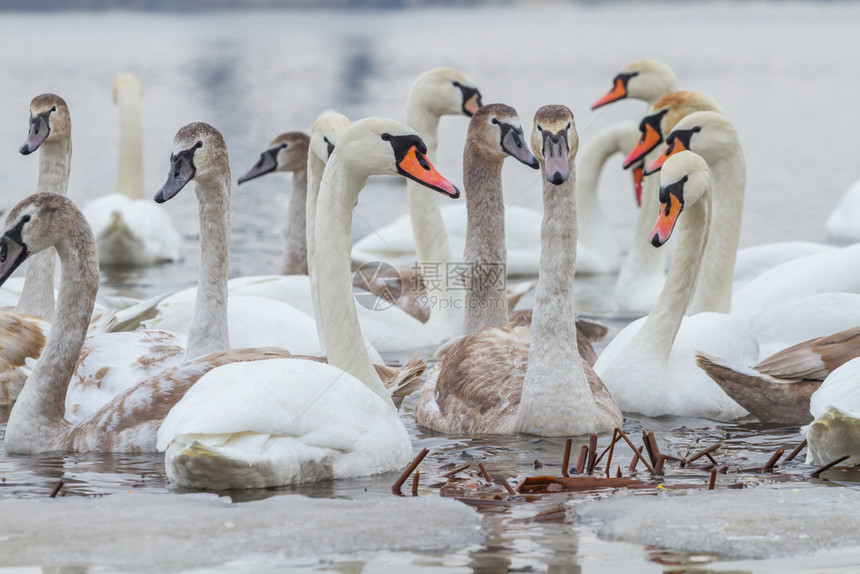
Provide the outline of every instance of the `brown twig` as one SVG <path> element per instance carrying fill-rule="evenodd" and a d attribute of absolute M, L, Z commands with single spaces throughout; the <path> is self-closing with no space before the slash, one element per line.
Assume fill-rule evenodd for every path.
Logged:
<path fill-rule="evenodd" d="M 663 468 L 666 460 L 666 456 L 661 453 L 658 457 L 656 463 L 654 467 L 654 471 L 659 475 L 663 475 Z"/>
<path fill-rule="evenodd" d="M 582 445 L 576 466 L 576 470 L 577 474 L 581 474 L 584 470 L 587 457 L 588 453 L 588 445 Z"/>
<path fill-rule="evenodd" d="M 622 478 L 622 472 L 620 466 L 620 464 L 617 468 L 616 477 L 618 478 Z"/>
<path fill-rule="evenodd" d="M 648 471 L 654 476 L 655 473 L 653 468 L 642 454 L 641 451 L 636 448 L 623 430 L 619 429 L 621 436 L 627 443 L 633 451 L 635 456 L 642 461 Z"/>
<path fill-rule="evenodd" d="M 412 496 L 418 496 L 418 487 L 420 475 L 420 471 L 416 470 L 413 476 L 411 492 Z"/>
<path fill-rule="evenodd" d="M 516 496 L 517 493 L 508 481 L 508 479 L 503 480 L 503 485 L 511 496 Z"/>
<path fill-rule="evenodd" d="M 701 451 L 695 454 L 691 458 L 686 459 L 686 463 L 688 464 L 693 462 L 699 458 L 706 455 L 723 446 L 721 442 L 716 444 L 712 445 Z"/>
<path fill-rule="evenodd" d="M 784 460 L 784 462 L 789 462 L 795 458 L 807 445 L 807 441 L 805 438 L 798 446 L 794 448 Z"/>
<path fill-rule="evenodd" d="M 462 466 L 461 466 L 441 475 L 442 477 L 447 478 L 452 478 L 458 473 L 470 467 L 470 464 L 466 464 Z"/>
<path fill-rule="evenodd" d="M 609 446 L 608 446 L 598 455 L 596 460 L 595 465 L 599 464 L 603 457 L 608 451 L 610 454 L 606 464 L 607 467 L 611 466 L 611 461 L 612 453 L 614 445 L 620 438 L 617 433 L 618 433 L 618 429 L 616 427 L 613 431 L 612 441 Z"/>
<path fill-rule="evenodd" d="M 570 457 L 572 445 L 572 439 L 568 438 L 566 441 L 565 446 L 563 457 L 562 466 L 561 472 L 563 477 L 568 477 L 569 473 L 568 469 L 569 467 Z"/>
<path fill-rule="evenodd" d="M 776 463 L 779 459 L 784 453 L 784 448 L 774 453 L 767 462 L 761 469 L 760 472 L 764 473 L 772 470 Z"/>
<path fill-rule="evenodd" d="M 493 481 L 486 468 L 483 463 L 479 463 L 479 468 L 483 476 L 487 482 L 492 483 Z"/>
<path fill-rule="evenodd" d="M 640 455 L 640 457 L 634 456 L 628 468 L 629 473 L 630 472 L 634 472 L 635 470 L 642 453 L 644 449 L 644 445 L 643 447 L 639 447 L 638 451 Z"/>
<path fill-rule="evenodd" d="M 717 473 L 717 469 L 713 469 L 710 473 L 709 483 L 708 486 L 708 490 L 714 490 L 715 486 L 716 479 Z"/>
<path fill-rule="evenodd" d="M 597 442 L 598 438 L 596 434 L 591 434 L 589 437 L 589 444 L 588 463 L 587 474 L 592 474 L 595 466 L 597 454 Z"/>
<path fill-rule="evenodd" d="M 820 474 L 834 466 L 850 458 L 850 455 L 844 455 L 823 466 L 812 473 L 811 476 L 817 478 Z"/>
<path fill-rule="evenodd" d="M 59 480 L 53 489 L 49 497 L 52 498 L 56 497 L 60 490 L 64 485 L 64 481 L 63 480 Z"/>
<path fill-rule="evenodd" d="M 392 494 L 401 495 L 401 487 L 416 468 L 429 452 L 430 449 L 424 448 L 415 458 L 404 471 L 391 488 Z"/>
<path fill-rule="evenodd" d="M 656 465 L 658 459 L 660 454 L 659 446 L 658 446 L 654 432 L 650 431 L 647 432 L 643 430 L 643 438 L 644 444 L 652 465 Z"/>

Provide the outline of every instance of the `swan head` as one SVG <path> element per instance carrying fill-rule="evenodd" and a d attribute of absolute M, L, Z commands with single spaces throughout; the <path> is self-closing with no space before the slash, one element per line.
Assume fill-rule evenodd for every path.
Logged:
<path fill-rule="evenodd" d="M 692 205 L 701 199 L 711 188 L 711 175 L 707 164 L 702 157 L 690 151 L 684 151 L 674 155 L 666 161 L 661 172 L 660 204 L 660 211 L 651 235 L 651 243 L 657 248 L 668 242 L 680 215 L 686 206 Z"/>
<path fill-rule="evenodd" d="M 532 168 L 537 170 L 540 166 L 538 161 L 526 144 L 519 116 L 514 108 L 504 104 L 495 103 L 483 106 L 472 116 L 468 130 L 466 146 L 481 155 L 496 160 L 502 160 L 509 155 Z"/>
<path fill-rule="evenodd" d="M 715 111 L 723 113 L 721 106 L 711 97 L 698 92 L 686 91 L 681 91 L 672 93 L 657 101 L 650 109 L 648 114 L 640 123 L 640 140 L 624 161 L 623 166 L 626 169 L 639 162 L 651 151 L 655 149 L 682 118 L 697 111 Z"/>
<path fill-rule="evenodd" d="M 212 126 L 203 122 L 196 122 L 182 127 L 175 136 L 170 161 L 170 167 L 167 180 L 154 198 L 157 203 L 162 203 L 174 197 L 190 180 L 203 181 L 212 178 L 226 177 L 229 182 L 230 172 L 226 145 L 220 132 Z"/>
<path fill-rule="evenodd" d="M 439 67 L 428 71 L 420 75 L 413 84 L 410 90 L 408 105 L 418 105 L 435 116 L 464 114 L 471 117 L 482 105 L 480 92 L 472 80 L 460 72 L 450 68 Z"/>
<path fill-rule="evenodd" d="M 374 175 L 401 175 L 417 182 L 429 188 L 454 198 L 459 197 L 459 190 L 439 173 L 430 162 L 426 155 L 427 151 L 426 145 L 414 129 L 400 122 L 382 118 L 366 118 L 355 123 L 343 132 L 331 156 L 326 171 L 335 163 L 348 165 L 351 172 L 365 178 Z"/>
<path fill-rule="evenodd" d="M 18 203 L 9 213 L 6 219 L 3 234 L 0 238 L 0 285 L 31 255 L 58 244 L 68 237 L 71 229 L 90 229 L 83 216 L 73 202 L 65 196 L 52 193 L 39 193 L 30 196 Z"/>
<path fill-rule="evenodd" d="M 293 172 L 307 169 L 307 160 L 310 136 L 302 132 L 287 132 L 276 137 L 261 155 L 258 161 L 246 174 L 239 178 L 237 183 L 241 184 L 250 180 L 275 171 L 284 171 Z"/>
<path fill-rule="evenodd" d="M 573 114 L 565 105 L 549 105 L 539 108 L 534 117 L 534 125 L 531 137 L 531 146 L 547 180 L 555 185 L 559 185 L 568 179 L 571 173 L 570 169 L 578 149 L 579 141 Z"/>
<path fill-rule="evenodd" d="M 54 94 L 46 93 L 35 97 L 30 104 L 29 132 L 26 140 L 19 150 L 21 154 L 28 155 L 38 149 L 48 139 L 54 140 L 70 136 L 71 124 L 69 109 L 64 99 Z"/>
<path fill-rule="evenodd" d="M 686 150 L 690 150 L 701 156 L 710 163 L 714 163 L 724 159 L 727 155 L 735 152 L 739 143 L 737 132 L 731 121 L 723 113 L 711 111 L 702 111 L 692 113 L 679 121 L 666 138 L 666 147 L 663 153 L 649 165 L 645 171 L 646 175 L 659 171 L 667 159 L 673 155 Z"/>
<path fill-rule="evenodd" d="M 116 76 L 113 89 L 113 100 L 115 104 L 122 104 L 131 101 L 139 101 L 142 96 L 142 89 L 139 81 L 136 75 L 129 73 Z"/>
<path fill-rule="evenodd" d="M 351 122 L 345 115 L 335 112 L 325 112 L 319 116 L 312 126 L 310 144 L 310 153 L 312 153 L 320 160 L 324 163 L 326 163 L 334 149 L 340 136 L 346 128 L 350 126 Z"/>
<path fill-rule="evenodd" d="M 663 62 L 652 59 L 645 59 L 632 62 L 623 67 L 613 80 L 612 87 L 609 91 L 592 105 L 592 110 L 625 98 L 631 98 L 654 102 L 666 94 L 673 92 L 677 89 L 677 78 L 673 70 Z"/>

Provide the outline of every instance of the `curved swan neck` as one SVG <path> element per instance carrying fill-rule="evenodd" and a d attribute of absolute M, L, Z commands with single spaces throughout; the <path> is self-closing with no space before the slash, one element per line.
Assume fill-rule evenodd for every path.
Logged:
<path fill-rule="evenodd" d="M 294 172 L 292 180 L 292 190 L 287 212 L 287 225 L 284 231 L 285 241 L 284 259 L 281 268 L 281 273 L 286 275 L 293 274 L 308 275 L 307 227 L 306 223 L 307 201 L 308 173 L 306 168 Z"/>
<path fill-rule="evenodd" d="M 474 334 L 484 326 L 501 327 L 507 322 L 506 280 L 505 209 L 501 178 L 503 158 L 490 158 L 478 154 L 473 147 L 467 145 L 464 154 L 463 168 L 467 211 L 467 227 L 464 257 L 467 289 L 464 335 Z"/>
<path fill-rule="evenodd" d="M 230 348 L 227 315 L 227 289 L 230 221 L 230 172 L 228 167 L 223 178 L 214 177 L 196 181 L 197 189 L 201 251 L 199 277 L 195 306 L 189 333 L 185 359 L 190 359 Z"/>
<path fill-rule="evenodd" d="M 54 284 L 56 251 L 53 247 L 31 256 L 28 266 L 22 294 L 16 306 L 18 312 L 39 316 L 49 321 L 53 320 L 55 311 L 54 298 Z M 67 195 L 72 148 L 70 135 L 67 135 L 54 140 L 46 139 L 40 147 L 39 156 L 39 170 L 37 192 L 46 192 Z"/>
<path fill-rule="evenodd" d="M 134 98 L 125 98 L 116 105 L 118 106 L 120 122 L 119 160 L 117 182 L 117 192 L 125 195 L 132 199 L 143 199 L 143 145 L 141 111 L 140 99 Z"/>
<path fill-rule="evenodd" d="M 532 321 L 528 363 L 518 415 L 518 430 L 545 436 L 576 435 L 589 433 L 598 417 L 597 407 L 578 353 L 575 319 L 574 277 L 575 273 L 577 232 L 577 210 L 574 190 L 576 176 L 572 165 L 568 181 L 556 186 L 543 178 L 544 215 L 541 227 L 541 254 Z"/>
<path fill-rule="evenodd" d="M 670 269 L 663 289 L 654 307 L 640 330 L 627 346 L 626 353 L 637 346 L 646 346 L 654 357 L 662 361 L 667 361 L 685 313 L 695 291 L 704 252 L 708 239 L 711 214 L 711 193 L 707 191 L 701 199 L 685 210 L 677 226 L 677 244 Z"/>
<path fill-rule="evenodd" d="M 350 274 L 352 245 L 351 230 L 353 207 L 368 177 L 351 173 L 347 166 L 337 163 L 337 148 L 323 173 L 317 205 L 317 218 L 315 227 L 319 234 L 314 263 L 311 270 L 312 276 L 316 275 L 315 288 L 319 290 L 320 319 L 325 336 L 327 357 L 330 364 L 356 377 L 394 408 L 392 400 L 371 362 L 363 341 L 355 305 Z"/>
<path fill-rule="evenodd" d="M 62 279 L 59 291 L 57 315 L 45 346 L 12 411 L 6 428 L 5 445 L 7 452 L 44 452 L 60 448 L 58 436 L 71 426 L 65 419 L 65 394 L 82 348 L 94 306 L 99 282 L 99 270 L 94 239 L 83 217 L 78 214 L 76 232 L 56 246 L 61 260 Z"/>
<path fill-rule="evenodd" d="M 317 257 L 316 252 L 316 217 L 321 181 L 326 164 L 311 151 L 308 156 L 306 207 L 306 238 L 307 260 L 312 302 L 320 346 L 320 353 L 325 355 L 326 351 L 324 332 L 322 327 L 317 276 L 314 269 Z"/>
<path fill-rule="evenodd" d="M 740 235 L 745 189 L 745 161 L 738 141 L 731 155 L 723 160 L 712 163 L 704 156 L 710 167 L 715 187 L 710 236 L 704 251 L 701 273 L 695 294 L 688 310 L 688 314 L 710 311 L 729 314 L 731 310 L 733 275 Z"/>

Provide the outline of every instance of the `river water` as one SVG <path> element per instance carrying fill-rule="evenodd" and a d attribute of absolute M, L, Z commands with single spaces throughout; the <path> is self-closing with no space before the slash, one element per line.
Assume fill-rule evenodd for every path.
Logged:
<path fill-rule="evenodd" d="M 165 179 L 173 134 L 185 123 L 205 120 L 220 129 L 227 141 L 234 177 L 247 170 L 267 143 L 280 132 L 308 128 L 319 113 L 332 107 L 355 119 L 373 114 L 403 119 L 407 89 L 418 74 L 439 65 L 456 67 L 476 80 L 487 102 L 499 101 L 515 106 L 527 127 L 539 105 L 562 102 L 574 110 L 582 140 L 615 121 L 639 118 L 646 108 L 642 102 L 623 102 L 592 113 L 590 107 L 624 63 L 645 57 L 661 58 L 676 69 L 682 88 L 707 92 L 721 103 L 737 127 L 747 156 L 748 182 L 741 246 L 785 239 L 824 240 L 824 218 L 859 173 L 856 151 L 860 145 L 860 115 L 853 113 L 860 82 L 856 61 L 860 6 L 848 3 L 618 3 L 605 4 L 516 4 L 500 8 L 200 13 L 0 14 L 0 201 L 5 210 L 35 189 L 37 160 L 16 153 L 27 132 L 27 105 L 34 95 L 52 91 L 65 97 L 72 113 L 74 154 L 69 193 L 79 203 L 112 190 L 116 175 L 118 119 L 110 97 L 114 76 L 133 71 L 143 84 L 145 184 L 153 195 Z M 61 566 L 78 571 L 212 571 L 465 572 L 542 571 L 567 572 L 850 571 L 860 554 L 797 542 L 792 561 L 773 556 L 738 562 L 729 545 L 695 553 L 681 536 L 655 547 L 611 541 L 594 519 L 579 520 L 576 507 L 581 501 L 603 499 L 610 491 L 596 493 L 556 494 L 480 511 L 481 534 L 464 522 L 453 543 L 434 531 L 452 509 L 428 510 L 425 540 L 413 540 L 398 526 L 371 522 L 362 527 L 379 529 L 379 539 L 361 551 L 344 543 L 316 550 L 282 541 L 280 547 L 255 546 L 253 555 L 225 544 L 223 553 L 176 552 L 174 561 L 151 549 L 144 535 L 103 539 L 68 536 L 27 555 L 13 548 L 30 538 L 0 530 L 0 568 Z M 131 492 L 178 497 L 180 492 L 166 482 L 161 456 L 8 456 L 0 445 L 0 502 L 32 500 L 32 507 L 6 507 L 2 522 L 35 515 L 47 531 L 63 528 L 47 498 L 60 478 L 64 483 L 56 509 L 83 494 L 96 505 L 107 495 L 118 501 Z M 432 449 L 420 468 L 419 498 L 438 498 L 448 465 L 483 462 L 497 484 L 539 474 L 558 474 L 565 440 L 515 436 L 464 438 L 433 434 L 414 425 L 412 399 L 402 414 L 416 449 Z M 714 456 L 734 468 L 762 466 L 777 449 L 791 450 L 800 440 L 797 429 L 780 429 L 749 422 L 721 423 L 700 419 L 644 419 L 628 416 L 625 427 L 638 446 L 642 429 L 654 430 L 662 451 L 681 457 L 717 442 L 724 445 Z M 289 180 L 275 174 L 233 191 L 230 276 L 273 272 L 279 261 L 283 215 L 289 196 Z M 179 264 L 103 275 L 102 296 L 121 294 L 142 297 L 194 283 L 197 272 L 197 220 L 194 194 L 182 194 L 167 205 L 186 242 L 186 260 Z M 396 474 L 234 495 L 238 505 L 295 495 L 373 504 L 387 498 Z M 372 179 L 358 204 L 354 235 L 360 237 L 406 211 L 404 185 L 390 178 Z M 824 493 L 824 486 L 856 487 L 857 474 L 839 469 L 812 481 L 801 457 L 779 468 L 789 479 L 731 472 L 717 481 Z M 617 157 L 610 161 L 601 181 L 601 199 L 621 245 L 628 246 L 636 214 L 628 181 Z M 467 118 L 442 119 L 437 167 L 457 183 Z M 504 174 L 506 201 L 539 209 L 541 184 L 536 173 L 508 161 Z M 579 279 L 583 311 L 597 313 L 606 306 L 599 298 L 614 277 Z M 201 517 L 199 527 L 182 533 L 191 544 L 218 543 L 224 534 Z M 665 483 L 703 485 L 708 476 L 673 468 Z M 548 521 L 532 521 L 537 514 L 568 502 L 567 513 Z M 314 515 L 346 541 L 351 534 L 325 522 L 337 513 L 320 507 Z M 120 515 L 136 507 L 135 500 L 103 511 Z M 618 446 L 619 467 L 625 469 L 632 451 Z M 745 501 L 739 509 L 766 515 L 768 510 Z M 132 558 L 107 550 L 123 544 Z M 626 321 L 607 317 L 614 330 Z M 93 517 L 76 507 L 83 524 Z M 182 512 L 196 513 L 194 498 Z M 574 460 L 584 439 L 574 441 Z M 839 548 L 853 545 L 837 536 Z"/>

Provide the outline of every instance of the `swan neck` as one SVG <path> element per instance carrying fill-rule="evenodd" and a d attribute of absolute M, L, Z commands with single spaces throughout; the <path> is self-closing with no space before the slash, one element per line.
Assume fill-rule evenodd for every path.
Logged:
<path fill-rule="evenodd" d="M 53 320 L 55 311 L 54 292 L 54 282 L 56 259 L 56 250 L 52 247 L 30 257 L 28 265 L 23 290 L 15 309 L 19 312 L 39 316 L 49 321 Z M 72 148 L 70 136 L 65 136 L 55 140 L 45 140 L 40 148 L 39 155 L 39 171 L 37 192 L 46 192 L 66 195 L 68 186 Z"/>
<path fill-rule="evenodd" d="M 315 232 L 317 207 L 322 176 L 326 164 L 314 154 L 309 152 L 308 161 L 306 207 L 306 241 L 308 272 L 310 281 L 311 297 L 320 345 L 320 353 L 324 355 L 326 351 L 325 346 L 325 339 L 322 327 L 317 280 L 317 274 L 313 272 L 316 259 L 316 236 Z"/>
<path fill-rule="evenodd" d="M 308 175 L 307 168 L 293 172 L 292 189 L 287 212 L 287 223 L 284 231 L 285 239 L 284 257 L 280 273 L 287 275 L 293 274 L 308 275 L 308 265 L 306 213 Z"/>
<path fill-rule="evenodd" d="M 716 190 L 713 194 L 713 213 L 709 238 L 704 253 L 701 274 L 695 294 L 688 310 L 688 315 L 709 311 L 731 314 L 732 290 L 733 276 L 740 236 L 745 189 L 745 164 L 742 152 L 738 146 L 734 154 L 729 158 L 714 163 L 708 162 Z"/>
<path fill-rule="evenodd" d="M 485 326 L 500 327 L 507 323 L 508 317 L 506 294 L 506 281 L 505 208 L 501 180 L 503 158 L 489 158 L 478 154 L 474 147 L 467 145 L 464 154 L 464 184 L 467 208 L 467 226 L 464 258 L 467 293 L 464 335 L 473 334 Z"/>
<path fill-rule="evenodd" d="M 531 327 L 531 340 L 518 420 L 518 429 L 522 432 L 552 436 L 589 433 L 593 431 L 598 415 L 596 404 L 583 368 L 577 345 L 575 314 L 574 280 L 576 259 L 577 225 L 577 208 L 574 190 L 576 176 L 571 165 L 571 176 L 563 183 L 555 186 L 543 177 L 543 192 L 544 212 L 541 228 L 541 252 Z"/>
<path fill-rule="evenodd" d="M 347 165 L 338 163 L 336 149 L 323 174 L 317 205 L 315 232 L 319 233 L 314 264 L 311 269 L 312 277 L 316 275 L 313 286 L 318 290 L 320 317 L 325 340 L 327 357 L 330 364 L 354 376 L 394 408 L 391 398 L 371 362 L 361 334 L 352 288 L 351 271 L 351 255 L 352 247 L 351 228 L 354 204 L 368 176 L 351 173 Z"/>
<path fill-rule="evenodd" d="M 62 278 L 59 291 L 57 314 L 45 346 L 12 411 L 6 429 L 5 444 L 7 452 L 42 452 L 61 449 L 62 434 L 71 426 L 65 419 L 65 395 L 81 351 L 95 303 L 99 280 L 99 270 L 94 239 L 83 217 L 79 216 L 75 232 L 56 246 L 61 260 Z"/>
<path fill-rule="evenodd" d="M 129 99 L 118 104 L 120 127 L 119 156 L 117 183 L 117 192 L 125 195 L 132 199 L 143 199 L 143 145 L 141 111 L 140 101 L 136 99 Z"/>
<path fill-rule="evenodd" d="M 670 269 L 663 289 L 654 307 L 640 330 L 629 344 L 628 350 L 642 344 L 650 349 L 651 354 L 662 361 L 667 361 L 687 308 L 693 296 L 702 264 L 702 257 L 708 240 L 711 209 L 711 193 L 707 192 L 701 199 L 685 210 L 677 225 L 677 244 Z"/>
<path fill-rule="evenodd" d="M 188 337 L 188 344 L 185 357 L 191 359 L 217 351 L 230 349 L 227 314 L 227 287 L 230 223 L 230 176 L 228 168 L 225 178 L 215 177 L 196 181 L 200 232 L 200 264 L 198 285 L 194 311 Z"/>

